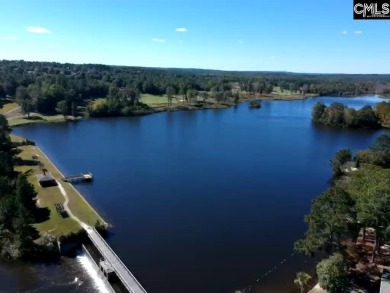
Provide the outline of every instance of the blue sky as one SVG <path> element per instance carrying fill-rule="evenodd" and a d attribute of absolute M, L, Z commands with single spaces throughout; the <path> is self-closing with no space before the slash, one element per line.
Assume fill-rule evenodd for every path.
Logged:
<path fill-rule="evenodd" d="M 230 70 L 259 70 L 330 73 L 390 73 L 390 20 L 352 20 L 353 5 L 351 0 L 300 0 L 296 1 L 280 0 L 269 1 L 259 0 L 76 0 L 0 0 L 0 59 L 16 59 L 78 63 L 95 63 L 158 67 L 202 68 Z"/>

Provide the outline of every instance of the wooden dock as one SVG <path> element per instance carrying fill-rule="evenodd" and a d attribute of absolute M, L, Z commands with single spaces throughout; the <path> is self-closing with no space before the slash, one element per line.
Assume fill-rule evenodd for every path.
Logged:
<path fill-rule="evenodd" d="M 83 182 L 89 182 L 93 180 L 93 174 L 90 172 L 86 173 L 82 173 L 79 175 L 68 176 L 63 178 L 63 181 L 66 182 L 72 183 Z"/>
<path fill-rule="evenodd" d="M 100 253 L 104 257 L 104 261 L 113 269 L 128 291 L 132 293 L 146 293 L 146 291 L 115 253 L 108 244 L 101 236 L 96 230 L 95 228 L 89 227 L 86 229 L 89 238 Z"/>

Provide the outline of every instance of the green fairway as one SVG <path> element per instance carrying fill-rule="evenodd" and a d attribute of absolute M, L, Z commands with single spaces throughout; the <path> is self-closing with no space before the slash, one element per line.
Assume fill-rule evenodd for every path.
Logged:
<path fill-rule="evenodd" d="M 147 94 L 143 94 L 140 101 L 150 106 L 153 105 L 169 104 L 168 103 L 168 99 L 166 95 L 160 96 Z M 175 98 L 172 99 L 172 104 L 176 104 L 177 103 L 177 99 Z"/>
<path fill-rule="evenodd" d="M 35 114 L 33 117 L 29 118 L 23 118 L 19 117 L 15 118 L 10 118 L 9 120 L 9 124 L 12 128 L 12 126 L 16 126 L 28 124 L 42 123 L 59 122 L 64 122 L 65 120 L 64 116 L 62 115 L 56 115 L 50 116 L 39 114 Z"/>
<path fill-rule="evenodd" d="M 272 94 L 281 95 L 283 96 L 296 95 L 300 93 L 297 91 L 292 91 L 285 89 L 282 91 L 280 87 L 277 86 L 273 88 L 273 90 Z"/>

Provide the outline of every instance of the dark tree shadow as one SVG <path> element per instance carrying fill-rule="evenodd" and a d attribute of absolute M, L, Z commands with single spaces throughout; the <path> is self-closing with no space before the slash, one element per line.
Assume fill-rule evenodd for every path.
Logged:
<path fill-rule="evenodd" d="M 34 212 L 35 219 L 36 223 L 41 223 L 46 221 L 49 220 L 50 216 L 50 209 L 46 207 L 44 208 L 40 208 L 38 206 Z"/>
<path fill-rule="evenodd" d="M 69 216 L 68 212 L 66 211 L 64 211 L 60 213 L 62 218 L 68 218 Z"/>
<path fill-rule="evenodd" d="M 25 119 L 30 120 L 44 120 L 42 117 L 38 116 L 31 116 L 29 117 L 25 117 Z"/>
<path fill-rule="evenodd" d="M 38 230 L 34 227 L 30 225 L 27 229 L 28 229 L 27 232 L 28 230 L 28 235 L 33 239 L 38 239 L 40 236 L 40 234 Z"/>
<path fill-rule="evenodd" d="M 20 166 L 38 166 L 39 164 L 37 160 L 29 159 L 22 159 L 18 157 L 15 161 L 15 165 Z"/>

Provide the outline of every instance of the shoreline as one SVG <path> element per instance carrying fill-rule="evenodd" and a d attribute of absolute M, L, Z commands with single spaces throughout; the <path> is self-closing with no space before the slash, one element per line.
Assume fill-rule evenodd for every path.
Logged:
<path fill-rule="evenodd" d="M 82 201 L 93 211 L 104 226 L 108 227 L 109 225 L 103 218 L 92 206 L 78 190 L 70 183 L 66 184 L 70 187 L 77 196 L 79 196 Z M 38 145 L 37 145 L 34 147 L 39 150 L 42 154 L 57 171 L 62 177 L 66 177 L 63 174 L 57 167 L 50 159 L 42 150 Z"/>
<path fill-rule="evenodd" d="M 42 119 L 37 120 L 24 118 L 7 118 L 8 121 L 11 127 L 15 127 L 34 124 L 41 124 L 64 123 L 75 122 L 92 118 L 124 117 L 143 116 L 164 112 L 192 111 L 207 110 L 221 110 L 230 108 L 245 102 L 256 101 L 292 101 L 305 100 L 309 98 L 319 98 L 323 97 L 316 94 L 302 95 L 293 95 L 285 96 L 279 95 L 266 94 L 262 95 L 254 96 L 251 98 L 246 98 L 240 99 L 237 103 L 231 102 L 207 102 L 209 103 L 199 102 L 196 104 L 175 104 L 171 106 L 164 104 L 154 104 L 148 105 L 152 111 L 146 112 L 136 112 L 132 115 L 124 116 L 101 116 L 91 117 L 93 116 L 64 117 L 61 119 L 48 120 Z M 390 97 L 374 94 L 365 94 L 357 96 L 353 95 L 339 96 L 334 95 L 322 96 L 324 97 L 339 98 L 337 97 L 347 98 L 375 96 L 388 101 Z M 19 123 L 13 124 L 12 120 L 19 119 Z M 47 116 L 48 117 L 54 117 L 59 115 Z M 42 114 L 36 113 L 38 115 Z"/>
<path fill-rule="evenodd" d="M 80 224 L 71 217 L 63 217 L 57 213 L 56 207 L 56 203 L 65 203 L 67 197 L 70 212 L 83 222 L 87 223 L 92 226 L 97 225 L 106 229 L 110 226 L 98 212 L 76 188 L 71 184 L 66 182 L 62 182 L 63 174 L 42 149 L 37 145 L 23 145 L 17 147 L 21 151 L 17 156 L 23 161 L 31 161 L 31 156 L 36 156 L 41 165 L 26 165 L 22 164 L 18 166 L 16 170 L 20 172 L 29 172 L 28 179 L 33 186 L 37 194 L 37 205 L 41 208 L 47 208 L 50 212 L 48 216 L 43 222 L 34 223 L 34 226 L 41 236 L 36 239 L 37 243 L 41 242 L 45 235 L 49 234 L 61 240 L 79 233 L 83 230 Z M 41 168 L 45 168 L 53 177 L 56 181 L 61 182 L 58 186 L 42 188 L 38 182 L 36 175 L 42 173 Z M 11 137 L 13 142 L 22 142 L 27 139 L 12 134 Z M 62 195 L 65 191 L 66 196 Z"/>
<path fill-rule="evenodd" d="M 291 101 L 304 100 L 308 98 L 319 97 L 316 95 L 297 95 L 285 96 L 268 94 L 270 95 L 260 95 L 256 97 L 240 99 L 237 103 L 227 101 L 225 102 L 210 102 L 208 103 L 202 102 L 195 104 L 175 104 L 171 106 L 164 104 L 154 104 L 148 105 L 151 111 L 147 112 L 136 112 L 132 115 L 124 116 L 99 116 L 95 117 L 89 116 L 80 116 L 71 118 L 70 117 L 64 117 L 61 119 L 50 120 L 42 119 L 28 119 L 27 117 L 19 118 L 7 118 L 8 121 L 11 127 L 15 127 L 36 124 L 41 124 L 64 123 L 75 122 L 92 118 L 122 117 L 144 116 L 164 112 L 190 111 L 207 110 L 222 110 L 230 108 L 245 102 L 256 101 Z M 13 120 L 19 120 L 18 123 L 12 123 Z M 32 116 L 42 114 L 36 113 L 32 113 Z M 55 117 L 59 115 L 55 115 L 53 116 L 46 116 L 49 117 Z"/>

